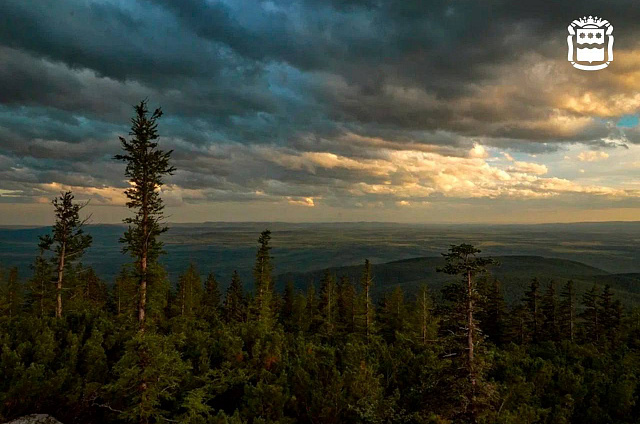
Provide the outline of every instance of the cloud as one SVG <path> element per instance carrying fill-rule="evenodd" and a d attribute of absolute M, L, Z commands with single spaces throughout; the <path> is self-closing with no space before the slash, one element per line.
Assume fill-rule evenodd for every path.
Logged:
<path fill-rule="evenodd" d="M 600 151 L 584 151 L 579 153 L 577 157 L 579 161 L 584 162 L 594 162 L 606 159 L 610 156 L 606 152 Z"/>
<path fill-rule="evenodd" d="M 160 123 L 161 147 L 174 150 L 173 159 L 179 170 L 162 192 L 168 203 L 176 207 L 213 202 L 268 202 L 314 207 L 360 207 L 369 203 L 391 208 L 458 199 L 572 199 L 576 196 L 632 201 L 635 191 L 625 179 L 588 170 L 589 181 L 573 161 L 558 163 L 554 154 L 595 163 L 624 148 L 630 162 L 640 159 L 634 146 L 640 143 L 640 128 L 616 125 L 622 116 L 638 114 L 640 85 L 637 11 L 622 1 L 593 0 L 589 7 L 604 10 L 616 29 L 616 60 L 605 72 L 578 72 L 566 63 L 566 25 L 585 12 L 570 2 L 554 2 L 543 15 L 536 12 L 539 2 L 392 1 L 387 2 L 302 0 L 259 2 L 255 1 L 153 0 L 149 2 L 61 0 L 52 5 L 9 0 L 0 2 L 0 15 L 8 17 L 0 29 L 0 193 L 1 202 L 37 202 L 65 186 L 102 205 L 122 203 L 117 192 L 126 186 L 122 166 L 111 159 L 119 150 L 118 136 L 127 134 L 133 104 L 145 97 L 166 112 Z"/>
<path fill-rule="evenodd" d="M 539 175 L 543 175 L 548 173 L 548 169 L 546 165 L 528 162 L 518 161 L 514 161 L 512 166 L 507 169 L 511 172 Z"/>

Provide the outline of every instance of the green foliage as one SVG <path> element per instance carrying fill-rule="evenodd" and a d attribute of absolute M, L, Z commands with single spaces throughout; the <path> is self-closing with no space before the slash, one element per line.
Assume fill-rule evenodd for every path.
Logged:
<path fill-rule="evenodd" d="M 5 312 L 0 319 L 0 418 L 8 419 L 36 411 L 48 412 L 67 422 L 210 423 L 566 423 L 633 423 L 640 418 L 638 399 L 640 375 L 640 313 L 625 314 L 611 289 L 593 290 L 584 297 L 584 304 L 574 306 L 571 284 L 564 286 L 558 297 L 551 285 L 541 294 L 535 284 L 521 303 L 507 310 L 496 278 L 482 277 L 483 266 L 455 255 L 452 262 L 459 271 L 440 299 L 433 299 L 425 286 L 410 298 L 397 286 L 384 294 L 373 309 L 370 335 L 365 337 L 363 306 L 364 283 L 358 291 L 352 282 L 327 273 L 304 293 L 288 285 L 268 327 L 256 315 L 247 320 L 248 297 L 235 273 L 219 316 L 220 294 L 217 282 L 211 274 L 203 286 L 195 266 L 189 266 L 179 280 L 172 298 L 165 273 L 157 264 L 149 267 L 149 318 L 146 332 L 136 331 L 137 276 L 126 266 L 113 287 L 106 287 L 91 270 L 80 266 L 68 267 L 69 299 L 63 320 L 50 318 L 52 304 L 40 318 L 38 273 L 22 289 L 24 293 L 9 315 Z M 468 321 L 468 270 L 472 270 L 474 335 L 473 377 L 476 385 L 470 384 L 466 325 Z M 574 307 L 584 313 L 575 320 L 583 335 L 572 342 L 566 322 Z M 541 326 L 538 340 L 533 340 L 532 300 L 537 290 Z M 371 270 L 365 267 L 361 281 L 373 281 Z M 598 327 L 600 338 L 589 336 Z M 555 321 L 558 331 L 549 331 Z M 1 292 L 6 299 L 6 285 Z"/>
<path fill-rule="evenodd" d="M 189 366 L 183 362 L 180 356 L 178 347 L 181 341 L 169 336 L 146 332 L 139 333 L 132 339 L 126 343 L 123 355 L 113 368 L 115 380 L 107 386 L 106 390 L 114 401 L 111 407 L 120 411 L 119 415 L 124 421 L 146 423 L 160 421 L 170 413 L 166 410 L 173 407 L 180 389 L 180 385 L 188 373 Z"/>
<path fill-rule="evenodd" d="M 258 239 L 259 247 L 256 256 L 256 262 L 253 271 L 256 291 L 256 295 L 251 312 L 259 324 L 269 327 L 273 324 L 275 313 L 274 309 L 275 305 L 273 280 L 271 274 L 273 269 L 272 260 L 270 253 L 271 248 L 270 244 L 271 234 L 270 230 L 265 230 L 260 235 Z"/>
<path fill-rule="evenodd" d="M 163 203 L 158 189 L 164 184 L 163 177 L 167 175 L 172 175 L 175 169 L 169 162 L 172 151 L 165 152 L 159 149 L 156 141 L 159 137 L 157 129 L 157 121 L 162 115 L 162 111 L 159 107 L 149 116 L 146 101 L 142 101 L 134 107 L 136 115 L 131 119 L 132 125 L 130 133 L 132 137 L 129 141 L 120 136 L 121 146 L 125 153 L 116 155 L 115 159 L 126 163 L 125 174 L 132 186 L 124 191 L 128 199 L 127 206 L 135 211 L 135 216 L 123 220 L 129 227 L 121 240 L 125 245 L 123 250 L 130 253 L 134 259 L 141 260 L 143 256 L 150 262 L 154 261 L 162 249 L 162 243 L 157 237 L 168 228 L 161 225 L 163 214 Z"/>
<path fill-rule="evenodd" d="M 183 317 L 191 317 L 200 309 L 203 298 L 203 288 L 201 279 L 195 266 L 192 262 L 183 274 L 179 278 L 178 282 L 176 303 L 177 309 L 177 314 Z"/>
<path fill-rule="evenodd" d="M 120 241 L 124 244 L 123 252 L 129 252 L 135 262 L 134 270 L 139 283 L 138 304 L 138 319 L 140 331 L 144 331 L 148 296 L 148 285 L 157 285 L 162 279 L 159 275 L 156 263 L 157 258 L 162 251 L 162 243 L 158 237 L 169 228 L 162 225 L 164 205 L 159 193 L 165 176 L 172 175 L 175 169 L 169 162 L 172 151 L 165 152 L 159 149 L 156 141 L 159 137 L 157 129 L 157 121 L 162 115 L 162 111 L 158 108 L 148 117 L 147 102 L 143 101 L 134 107 L 135 115 L 132 119 L 131 140 L 120 137 L 121 144 L 124 154 L 116 155 L 114 159 L 126 162 L 125 175 L 129 181 L 130 187 L 124 191 L 128 199 L 127 206 L 135 212 L 135 216 L 123 219 L 129 227 Z"/>
<path fill-rule="evenodd" d="M 55 213 L 55 223 L 51 234 L 47 234 L 40 237 L 39 247 L 42 254 L 49 251 L 52 255 L 50 259 L 56 274 L 55 278 L 56 286 L 56 317 L 61 318 L 63 311 L 63 296 L 64 272 L 80 259 L 86 249 L 91 245 L 92 237 L 84 232 L 83 228 L 88 219 L 81 220 L 79 214 L 87 203 L 82 204 L 74 203 L 74 195 L 69 191 L 64 193 L 52 201 Z"/>
<path fill-rule="evenodd" d="M 6 274 L 0 268 L 0 316 L 11 318 L 18 316 L 23 304 L 24 290 L 23 286 L 19 280 L 18 273 L 18 269 L 15 267 L 11 267 Z"/>
<path fill-rule="evenodd" d="M 218 281 L 216 279 L 213 273 L 209 273 L 204 285 L 204 292 L 200 306 L 202 310 L 201 315 L 210 320 L 220 317 L 221 307 L 221 294 Z"/>
<path fill-rule="evenodd" d="M 237 272 L 238 271 L 234 271 L 230 284 L 226 292 L 223 311 L 227 322 L 240 322 L 245 321 L 247 312 L 247 303 L 244 292 L 243 285 Z"/>

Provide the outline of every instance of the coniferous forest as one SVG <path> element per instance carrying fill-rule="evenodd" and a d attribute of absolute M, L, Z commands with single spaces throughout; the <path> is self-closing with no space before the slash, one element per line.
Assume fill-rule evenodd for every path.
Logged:
<path fill-rule="evenodd" d="M 624 308 L 608 286 L 597 286 L 578 296 L 571 281 L 561 285 L 533 279 L 522 300 L 510 306 L 503 300 L 501 282 L 490 276 L 497 263 L 469 244 L 453 245 L 443 255 L 446 265 L 438 270 L 450 276 L 450 282 L 439 294 L 423 287 L 416 293 L 404 293 L 400 287 L 389 288 L 382 297 L 371 296 L 372 286 L 385 287 L 364 257 L 360 280 L 340 279 L 330 273 L 301 292 L 291 281 L 281 293 L 274 288 L 272 247 L 278 240 L 267 230 L 257 235 L 253 281 L 242 281 L 236 272 L 220 282 L 206 263 L 189 264 L 174 286 L 157 260 L 164 252 L 159 236 L 167 230 L 159 189 L 172 174 L 171 151 L 161 150 L 157 125 L 163 111 L 148 111 L 146 101 L 136 106 L 129 137 L 121 139 L 122 151 L 113 159 L 126 164 L 128 227 L 121 240 L 123 254 L 131 258 L 114 283 L 102 281 L 90 267 L 83 266 L 82 254 L 92 247 L 84 206 L 67 191 L 51 202 L 55 222 L 50 234 L 32 242 L 40 248 L 29 275 L 18 275 L 17 268 L 3 267 L 0 284 L 0 422 L 36 412 L 50 414 L 65 423 L 487 423 L 635 423 L 640 421 L 640 314 Z"/>

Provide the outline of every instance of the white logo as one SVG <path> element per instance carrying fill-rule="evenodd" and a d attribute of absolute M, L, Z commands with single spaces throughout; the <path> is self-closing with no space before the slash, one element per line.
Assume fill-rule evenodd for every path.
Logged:
<path fill-rule="evenodd" d="M 607 67 L 613 60 L 613 48 L 614 38 L 612 34 L 613 30 L 613 26 L 607 21 L 596 17 L 589 16 L 574 21 L 568 26 L 569 36 L 567 37 L 568 49 L 568 61 L 577 69 L 592 71 L 603 69 Z M 604 47 L 607 46 L 606 53 Z"/>

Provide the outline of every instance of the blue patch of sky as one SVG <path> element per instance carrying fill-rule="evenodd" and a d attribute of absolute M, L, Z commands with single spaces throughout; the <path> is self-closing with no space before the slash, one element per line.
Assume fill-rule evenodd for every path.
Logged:
<path fill-rule="evenodd" d="M 638 115 L 623 115 L 618 121 L 616 125 L 618 127 L 624 127 L 629 128 L 634 127 L 638 125 L 640 120 L 639 119 Z"/>

